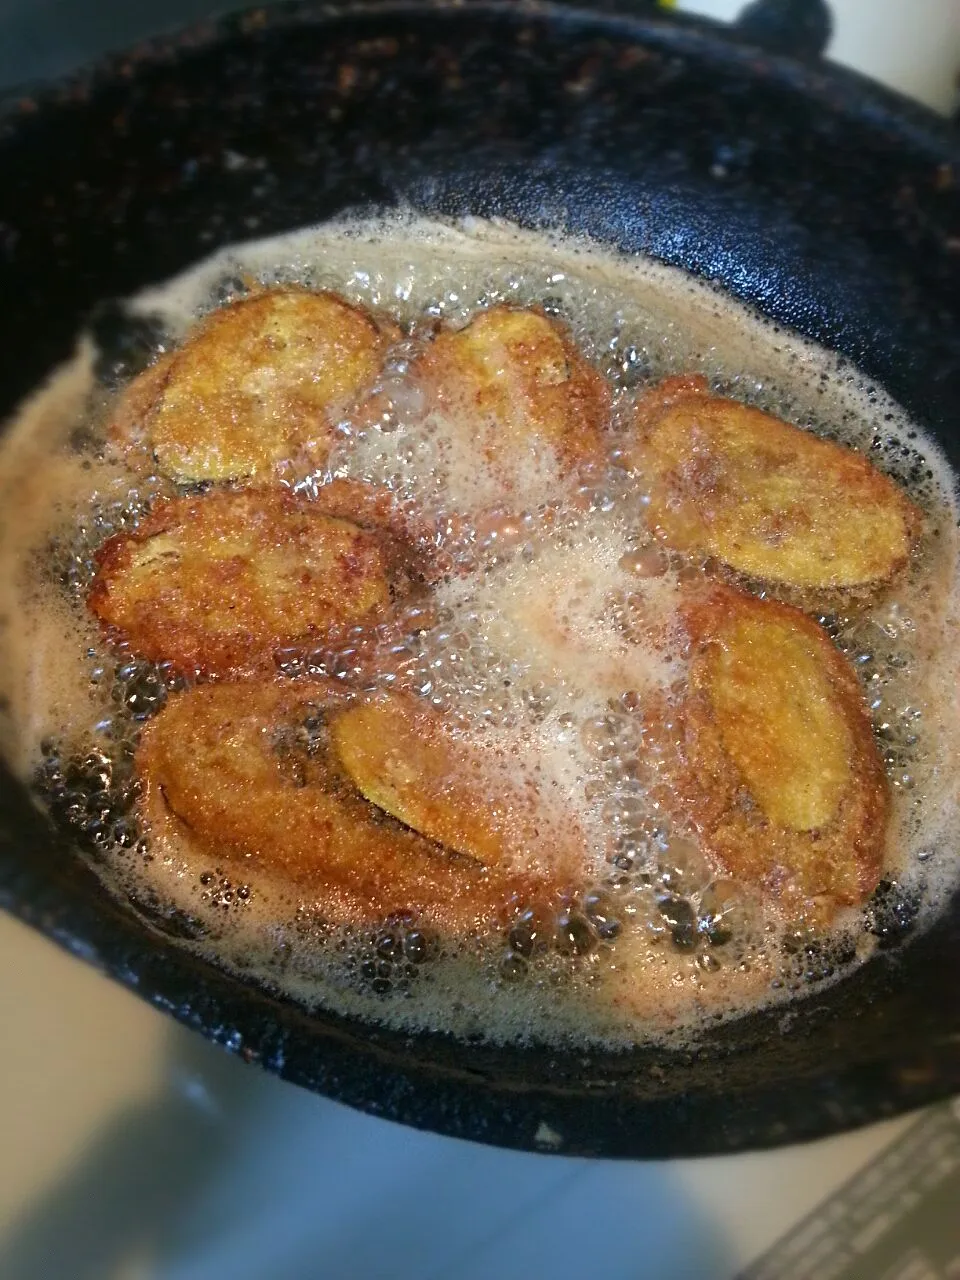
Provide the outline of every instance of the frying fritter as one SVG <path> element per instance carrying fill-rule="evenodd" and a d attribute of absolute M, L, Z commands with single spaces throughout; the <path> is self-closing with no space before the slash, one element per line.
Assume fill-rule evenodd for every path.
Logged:
<path fill-rule="evenodd" d="M 213 312 L 189 334 L 181 347 L 165 356 L 132 383 L 121 400 L 112 422 L 112 435 L 123 444 L 148 446 L 162 471 L 180 481 L 268 478 L 282 460 L 304 455 L 320 466 L 329 452 L 337 418 L 377 375 L 386 347 L 399 336 L 399 330 L 330 292 L 314 293 L 301 288 L 287 287 L 264 291 Z"/>
<path fill-rule="evenodd" d="M 159 404 L 177 354 L 175 350 L 161 355 L 126 386 L 114 406 L 109 425 L 110 436 L 127 450 L 145 444 L 145 424 Z"/>
<path fill-rule="evenodd" d="M 649 492 L 649 517 L 658 535 L 679 550 L 717 557 L 732 569 L 762 580 L 808 591 L 842 591 L 871 589 L 891 581 L 905 567 L 920 528 L 921 515 L 897 486 L 855 451 L 817 437 L 757 409 L 711 394 L 703 376 L 670 377 L 643 398 L 637 408 L 637 437 L 626 452 L 628 464 L 638 472 L 643 489 Z"/>
<path fill-rule="evenodd" d="M 427 390 L 430 401 L 443 415 L 458 422 L 468 438 L 477 440 L 490 465 L 511 476 L 518 459 L 535 454 L 544 443 L 553 449 L 564 471 L 601 455 L 602 432 L 610 412 L 611 394 L 604 378 L 580 354 L 564 326 L 539 311 L 499 305 L 478 314 L 464 329 L 440 331 L 417 362 L 414 375 Z"/>
<path fill-rule="evenodd" d="M 453 852 L 393 820 L 364 799 L 341 770 L 327 741 L 326 721 L 344 705 L 344 694 L 329 684 L 242 684 L 203 685 L 173 697 L 144 730 L 135 761 L 141 787 L 140 814 L 149 832 L 163 841 L 173 823 L 187 831 L 191 845 L 228 864 L 243 866 L 245 877 L 259 872 L 287 879 L 312 896 L 332 923 L 370 924 L 402 914 L 452 934 L 492 926 L 522 902 L 550 900 L 558 891 L 561 868 L 513 871 Z"/>
<path fill-rule="evenodd" d="M 514 785 L 516 765 L 509 760 L 487 758 L 455 732 L 450 722 L 414 696 L 392 695 L 354 707 L 331 723 L 332 746 L 342 767 L 365 798 L 410 827 L 464 855 L 471 856 L 490 866 L 527 865 L 548 838 L 555 850 L 585 845 L 583 837 L 568 818 L 561 827 L 551 825 L 544 800 Z"/>
<path fill-rule="evenodd" d="M 131 534 L 118 534 L 104 544 L 88 601 L 91 611 L 141 655 L 153 661 L 166 661 L 185 675 L 236 676 L 272 668 L 274 651 L 299 641 L 321 640 L 347 627 L 377 619 L 406 585 L 401 544 L 382 528 L 362 525 L 341 515 L 342 510 L 359 509 L 355 491 L 364 486 L 333 484 L 315 500 L 296 498 L 284 489 L 226 491 L 162 501 Z"/>
<path fill-rule="evenodd" d="M 816 623 L 794 607 L 759 599 L 719 586 L 693 602 L 685 612 L 694 652 L 687 689 L 679 713 L 675 790 L 664 799 L 680 819 L 694 823 L 702 848 L 735 878 L 757 886 L 791 910 L 823 922 L 841 906 L 861 903 L 879 883 L 890 803 L 887 784 L 857 680 L 851 666 Z"/>

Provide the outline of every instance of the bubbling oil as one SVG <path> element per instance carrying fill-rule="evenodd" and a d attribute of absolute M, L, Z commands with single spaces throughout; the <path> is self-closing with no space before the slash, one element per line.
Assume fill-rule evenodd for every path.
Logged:
<path fill-rule="evenodd" d="M 955 481 L 939 451 L 886 395 L 838 357 L 779 329 L 684 273 L 577 240 L 471 220 L 454 225 L 395 215 L 386 220 L 333 224 L 226 250 L 130 302 L 156 353 L 179 340 L 200 315 L 243 294 L 253 282 L 327 288 L 393 317 L 405 332 L 388 354 L 375 396 L 379 416 L 342 420 L 327 467 L 314 473 L 293 459 L 281 469 L 282 483 L 309 498 L 335 477 L 387 486 L 399 511 L 425 516 L 441 531 L 446 575 L 427 602 L 411 605 L 377 664 L 361 658 L 349 635 L 338 647 L 286 654 L 287 674 L 335 678 L 373 690 L 406 686 L 452 717 L 469 739 L 496 748 L 511 774 L 560 799 L 587 834 L 581 892 L 556 915 L 523 908 L 495 935 L 443 939 L 402 920 L 374 930 L 334 928 L 308 892 L 200 851 L 183 833 L 151 836 L 137 824 L 135 754 L 139 730 L 186 681 L 166 667 L 106 645 L 83 607 L 98 548 L 108 536 L 134 527 L 157 498 L 184 490 L 110 451 L 102 427 L 116 391 L 107 356 L 85 335 L 72 362 L 25 404 L 6 434 L 0 459 L 0 576 L 4 755 L 107 881 L 154 928 L 237 973 L 300 1002 L 403 1028 L 441 1030 L 498 1041 L 624 1045 L 662 1037 L 691 1041 L 720 1020 L 837 980 L 872 953 L 923 927 L 945 903 L 957 878 L 960 718 L 956 656 L 960 628 Z M 649 383 L 678 372 L 703 372 L 716 389 L 862 451 L 906 489 L 925 514 L 923 540 L 903 581 L 876 603 L 824 613 L 819 620 L 858 672 L 895 800 L 882 884 L 865 908 L 842 913 L 828 934 L 816 936 L 781 919 L 754 889 L 709 865 L 691 832 L 671 824 L 654 799 L 659 747 L 637 708 L 682 686 L 688 660 L 674 620 L 682 584 L 705 569 L 654 544 L 643 521 L 644 494 L 616 464 L 632 400 Z M 564 481 L 551 456 L 530 456 L 508 495 L 459 430 L 428 407 L 408 373 L 437 321 L 465 324 L 479 308 L 501 303 L 539 306 L 567 322 L 578 346 L 614 388 L 609 458 L 585 480 Z"/>

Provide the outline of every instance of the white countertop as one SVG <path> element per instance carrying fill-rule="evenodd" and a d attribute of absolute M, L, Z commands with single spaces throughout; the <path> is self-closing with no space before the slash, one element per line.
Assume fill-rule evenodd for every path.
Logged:
<path fill-rule="evenodd" d="M 604 1162 L 506 1152 L 413 1131 L 368 1117 L 280 1082 L 215 1049 L 9 918 L 0 917 L 0 1021 L 4 1038 L 0 1069 L 0 1276 L 5 1280 L 300 1280 L 315 1277 L 350 1280 L 522 1279 L 600 1275 L 609 1280 L 650 1275 L 667 1280 L 728 1280 L 911 1123 L 906 1117 L 848 1135 L 773 1153 L 649 1164 Z"/>
<path fill-rule="evenodd" d="M 957 101 L 960 66 L 960 0 L 827 0 L 835 19 L 834 35 L 827 53 L 839 62 L 878 79 L 942 112 L 951 111 Z M 731 20 L 744 6 L 746 0 L 678 0 L 677 9 L 723 20 Z"/>

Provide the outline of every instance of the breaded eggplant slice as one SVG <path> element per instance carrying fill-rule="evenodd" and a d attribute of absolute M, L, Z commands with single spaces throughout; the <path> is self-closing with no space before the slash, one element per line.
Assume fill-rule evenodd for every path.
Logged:
<path fill-rule="evenodd" d="M 891 581 L 904 569 L 921 527 L 921 514 L 894 483 L 855 450 L 825 440 L 762 411 L 710 393 L 706 379 L 697 375 L 668 378 L 639 401 L 636 414 L 637 436 L 626 451 L 626 459 L 649 496 L 649 518 L 658 536 L 678 550 L 715 557 L 743 575 L 805 591 L 868 591 Z"/>
<path fill-rule="evenodd" d="M 329 745 L 325 721 L 344 703 L 344 694 L 330 684 L 208 684 L 174 696 L 144 730 L 135 760 L 140 787 L 140 817 L 147 831 L 169 848 L 171 824 L 187 833 L 189 845 L 237 868 L 249 879 L 259 873 L 294 883 L 334 923 L 372 924 L 402 914 L 451 934 L 489 927 L 526 902 L 550 902 L 559 889 L 558 875 L 506 869 L 455 853 L 400 824 L 366 801 L 341 770 Z"/>
<path fill-rule="evenodd" d="M 397 329 L 332 293 L 287 287 L 263 291 L 212 313 L 188 334 L 182 346 L 162 358 L 129 386 L 115 412 L 111 434 L 123 444 L 150 448 L 161 471 L 179 481 L 268 479 L 280 462 L 301 455 L 320 466 L 329 453 L 338 416 L 367 388 L 379 371 L 386 347 L 400 335 Z"/>
<path fill-rule="evenodd" d="M 319 641 L 348 627 L 376 620 L 407 587 L 402 544 L 383 528 L 362 525 L 340 514 L 351 503 L 336 482 L 316 500 L 295 497 L 284 489 L 225 491 L 161 501 L 134 532 L 112 536 L 99 551 L 98 569 L 87 600 L 90 610 L 138 655 L 169 664 L 186 675 L 236 676 L 272 668 L 275 650 L 300 642 Z"/>
<path fill-rule="evenodd" d="M 415 374 L 440 412 L 463 423 L 466 430 L 478 437 L 490 464 L 506 467 L 545 444 L 553 449 L 563 470 L 602 456 L 602 433 L 610 414 L 611 392 L 602 375 L 583 358 L 565 327 L 539 311 L 499 305 L 480 313 L 459 331 L 441 330 L 417 362 Z"/>
<path fill-rule="evenodd" d="M 454 850 L 492 866 L 525 866 L 542 859 L 545 849 L 569 866 L 575 866 L 587 845 L 571 814 L 558 819 L 565 806 L 560 796 L 550 800 L 516 784 L 517 761 L 489 750 L 468 739 L 448 719 L 414 696 L 394 693 L 348 709 L 331 723 L 331 743 L 341 766 L 366 799 L 406 825 Z"/>
<path fill-rule="evenodd" d="M 674 803 L 682 820 L 692 821 L 704 852 L 739 880 L 781 901 L 786 909 L 819 921 L 828 920 L 839 907 L 862 903 L 879 882 L 884 857 L 889 808 L 888 786 L 858 682 L 850 664 L 816 622 L 791 606 L 758 599 L 722 586 L 696 598 L 684 612 L 693 648 L 688 685 L 679 714 L 679 769 Z"/>

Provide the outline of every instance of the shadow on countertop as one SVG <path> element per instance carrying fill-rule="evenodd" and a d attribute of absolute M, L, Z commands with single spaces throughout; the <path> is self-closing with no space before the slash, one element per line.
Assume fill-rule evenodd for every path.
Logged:
<path fill-rule="evenodd" d="M 171 1033 L 166 1084 L 152 1100 L 118 1113 L 90 1142 L 75 1165 L 28 1210 L 0 1246 L 0 1276 L 7 1280 L 222 1280 L 321 1280 L 437 1280 L 447 1276 L 462 1280 L 524 1280 L 539 1274 L 560 1280 L 594 1274 L 615 1280 L 645 1274 L 664 1280 L 720 1280 L 733 1270 L 721 1227 L 690 1202 L 670 1164 L 615 1163 L 507 1152 L 419 1132 L 351 1111 L 249 1068 L 179 1027 Z"/>

